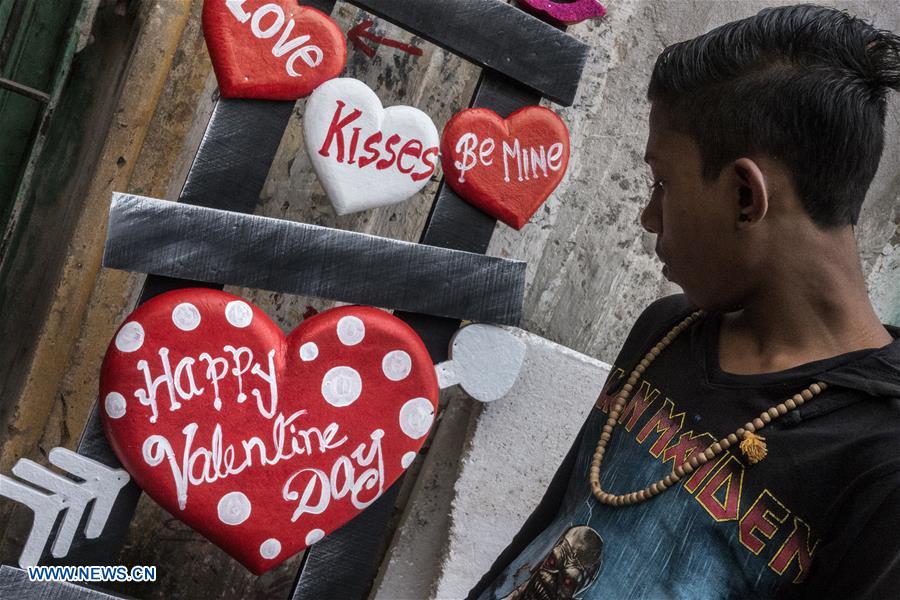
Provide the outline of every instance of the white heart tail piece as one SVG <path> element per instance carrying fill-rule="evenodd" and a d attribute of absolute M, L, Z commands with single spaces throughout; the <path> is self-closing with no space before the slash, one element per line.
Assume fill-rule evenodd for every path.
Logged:
<path fill-rule="evenodd" d="M 450 359 L 435 366 L 439 387 L 444 388 L 458 384 L 473 398 L 482 402 L 491 402 L 505 396 L 512 388 L 519 376 L 526 356 L 526 343 L 511 330 L 501 327 L 483 324 L 472 324 L 460 329 L 451 340 Z"/>

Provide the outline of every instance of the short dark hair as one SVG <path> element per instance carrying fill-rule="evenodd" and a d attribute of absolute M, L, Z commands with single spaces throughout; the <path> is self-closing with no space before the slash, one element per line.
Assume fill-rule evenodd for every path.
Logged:
<path fill-rule="evenodd" d="M 900 38 L 892 32 L 877 29 L 868 23 L 839 10 L 811 5 L 798 5 L 761 10 L 757 15 L 723 25 L 699 37 L 669 46 L 658 56 L 648 89 L 648 100 L 661 106 L 672 127 L 694 139 L 700 148 L 705 179 L 715 178 L 729 161 L 755 152 L 773 157 L 789 169 L 804 209 L 819 226 L 830 227 L 856 223 L 863 200 L 879 164 L 884 142 L 884 123 L 888 90 L 900 88 Z"/>

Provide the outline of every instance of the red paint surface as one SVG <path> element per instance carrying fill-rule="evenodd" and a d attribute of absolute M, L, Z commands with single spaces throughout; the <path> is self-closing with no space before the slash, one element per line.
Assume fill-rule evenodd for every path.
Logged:
<path fill-rule="evenodd" d="M 415 56 L 420 56 L 424 53 L 421 48 L 395 40 L 377 35 L 370 30 L 374 24 L 374 20 L 368 19 L 361 22 L 348 31 L 347 36 L 351 43 L 370 58 L 374 57 L 377 50 L 365 42 L 365 40 L 371 40 L 376 45 L 384 45 L 395 48 Z"/>
<path fill-rule="evenodd" d="M 342 31 L 329 16 L 313 8 L 300 6 L 295 0 L 205 0 L 202 17 L 204 34 L 222 97 L 279 100 L 292 100 L 309 95 L 318 85 L 339 75 L 346 64 L 346 45 Z M 254 35 L 254 26 L 262 35 Z"/>
<path fill-rule="evenodd" d="M 468 109 L 456 114 L 446 125 L 441 137 L 441 158 L 447 182 L 459 195 L 488 214 L 517 229 L 521 229 L 558 185 L 564 175 L 569 155 L 569 135 L 565 124 L 553 111 L 539 106 L 529 106 L 514 112 L 505 120 L 489 109 Z M 514 151 L 518 140 L 519 152 Z M 551 156 L 558 156 L 557 160 L 550 160 Z"/>
<path fill-rule="evenodd" d="M 329 534 L 361 511 L 350 498 L 364 504 L 374 501 L 403 471 L 402 459 L 411 459 L 428 436 L 413 439 L 401 426 L 400 410 L 410 399 L 425 398 L 418 404 L 435 414 L 439 392 L 431 358 L 412 328 L 386 312 L 369 307 L 340 307 L 312 316 L 287 336 L 258 308 L 245 303 L 252 320 L 246 327 L 236 327 L 225 316 L 228 304 L 241 299 L 217 290 L 190 289 L 170 292 L 148 301 L 128 317 L 119 331 L 133 331 L 137 322 L 144 332 L 141 347 L 121 346 L 118 332 L 105 355 L 100 382 L 100 407 L 103 425 L 115 453 L 138 484 L 165 509 L 208 538 L 257 574 L 270 570 L 306 546 L 307 535 L 317 529 Z M 360 377 L 361 393 L 350 405 L 336 406 L 327 401 L 322 382 L 334 367 L 351 367 Z M 222 497 L 238 492 L 246 497 L 250 513 L 240 524 L 225 524 L 218 514 Z M 400 381 L 389 380 L 381 360 L 388 352 L 404 350 L 410 358 L 410 373 Z M 275 372 L 277 405 L 270 385 L 250 368 L 238 379 L 227 346 L 251 349 L 254 358 L 240 355 L 238 371 L 255 362 L 263 374 Z M 365 326 L 364 338 L 353 346 L 342 342 L 337 332 L 342 318 L 356 316 Z M 201 318 L 195 328 L 187 331 L 174 325 L 173 311 L 190 304 Z M 198 392 L 187 399 L 174 388 L 177 405 L 173 411 L 161 349 L 166 347 L 171 377 L 183 392 L 191 392 L 190 371 Z M 190 468 L 194 476 L 214 481 L 188 482 L 183 507 L 179 505 L 177 473 Z M 156 382 L 157 422 L 152 422 L 153 407 L 136 392 L 149 390 L 146 370 Z M 322 513 L 304 512 L 293 519 L 309 481 L 315 481 L 306 505 L 323 508 Z M 323 479 L 311 469 L 318 469 L 339 493 L 321 507 Z M 260 552 L 269 539 L 277 540 L 281 550 L 270 559 Z M 317 344 L 316 358 L 304 361 L 300 349 L 309 342 Z M 337 430 L 323 448 L 316 430 L 324 432 L 334 422 Z M 248 444 L 253 464 L 236 473 L 221 474 L 244 463 Z M 268 459 L 284 457 L 264 466 L 254 438 L 259 440 Z M 221 405 L 216 409 L 216 392 L 207 371 L 209 362 L 217 365 L 212 371 Z M 419 430 L 427 431 L 433 416 L 421 420 Z M 171 462 L 159 437 L 164 436 L 171 448 Z M 217 356 L 228 360 L 227 371 L 214 361 Z M 108 402 L 111 393 L 121 394 L 122 403 Z M 269 371 L 267 356 L 274 349 L 273 371 Z M 332 379 L 331 390 L 341 389 L 341 381 Z M 308 453 L 303 431 L 311 441 Z M 153 454 L 163 459 L 155 467 Z"/>

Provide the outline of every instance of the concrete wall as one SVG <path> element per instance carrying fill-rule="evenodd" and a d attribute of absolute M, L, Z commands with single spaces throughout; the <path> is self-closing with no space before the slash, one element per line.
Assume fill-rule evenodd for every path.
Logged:
<path fill-rule="evenodd" d="M 536 502 L 598 391 L 605 361 L 611 361 L 635 317 L 653 299 L 676 290 L 661 277 L 651 237 L 642 233 L 636 221 L 647 196 L 647 171 L 641 160 L 646 134 L 645 84 L 655 57 L 664 46 L 777 2 L 617 0 L 603 21 L 576 25 L 570 31 L 593 47 L 575 105 L 557 109 L 572 131 L 572 158 L 566 178 L 535 219 L 520 232 L 498 225 L 489 254 L 528 260 L 525 329 L 587 356 L 578 356 L 527 336 L 533 373 L 505 398 L 484 408 L 454 389 L 442 395 L 443 410 L 425 458 L 414 463 L 401 496 L 401 522 L 372 593 L 375 598 L 458 598 L 478 578 Z M 99 268 L 106 208 L 111 190 L 176 198 L 208 118 L 215 87 L 199 27 L 199 2 L 147 1 L 142 8 L 146 24 L 131 61 L 137 66 L 127 74 L 105 147 L 55 287 L 46 291 L 53 299 L 22 390 L 13 395 L 16 403 L 3 427 L 0 466 L 4 472 L 22 455 L 44 463 L 45 451 L 57 445 L 74 447 L 95 396 L 100 360 L 115 328 L 132 308 L 142 277 Z M 119 586 L 116 590 L 141 598 L 206 597 L 285 597 L 300 557 L 261 578 L 253 577 L 227 556 L 145 498 L 141 502 L 121 564 L 160 564 L 160 580 L 155 586 Z M 259 203 L 258 214 L 409 240 L 418 239 L 439 178 L 408 203 L 343 217 L 335 216 L 312 170 L 302 144 L 302 100 L 286 131 Z M 374 31 L 424 48 L 420 58 L 381 45 L 373 60 L 351 48 L 346 74 L 371 84 L 386 105 L 408 103 L 429 113 L 440 129 L 453 113 L 467 106 L 478 77 L 477 68 L 378 19 Z M 858 229 L 861 253 L 876 308 L 883 319 L 900 325 L 900 177 L 898 102 L 891 102 L 886 152 Z M 229 289 L 259 304 L 286 330 L 298 325 L 310 308 L 322 310 L 332 302 L 253 290 Z M 891 1 L 834 2 L 886 29 L 900 30 L 900 7 Z M 12 560 L 28 517 L 10 517 L 10 503 L 0 500 L 1 559 Z M 345 32 L 368 15 L 341 1 L 332 14 Z"/>

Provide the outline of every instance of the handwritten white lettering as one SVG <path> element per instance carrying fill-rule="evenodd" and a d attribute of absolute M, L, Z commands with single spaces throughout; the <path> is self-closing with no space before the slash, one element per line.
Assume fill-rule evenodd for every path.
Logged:
<path fill-rule="evenodd" d="M 500 152 L 502 156 L 505 182 L 509 183 L 511 179 L 510 171 L 513 164 L 515 168 L 514 179 L 519 182 L 533 179 L 550 177 L 551 173 L 559 171 L 562 167 L 564 146 L 562 142 L 553 143 L 547 148 L 543 145 L 532 147 L 523 145 L 518 138 L 501 141 Z M 460 136 L 454 147 L 455 156 L 454 167 L 459 171 L 458 180 L 461 183 L 465 182 L 466 173 L 478 167 L 490 167 L 494 161 L 494 153 L 497 148 L 495 140 L 489 136 L 480 141 L 476 134 L 468 132 Z"/>
<path fill-rule="evenodd" d="M 311 35 L 303 34 L 289 40 L 295 26 L 295 20 L 287 18 L 282 8 L 276 4 L 270 3 L 258 7 L 252 14 L 245 11 L 243 5 L 247 0 L 226 0 L 226 6 L 239 23 L 245 24 L 250 20 L 250 30 L 254 37 L 261 39 L 271 39 L 281 31 L 281 35 L 273 45 L 271 52 L 278 59 L 290 54 L 285 63 L 285 69 L 289 76 L 294 77 L 303 76 L 296 70 L 296 62 L 299 58 L 310 68 L 318 67 L 324 59 L 324 53 L 318 45 L 308 43 L 311 39 Z"/>
<path fill-rule="evenodd" d="M 351 503 L 358 509 L 364 509 L 373 503 L 384 491 L 384 466 L 381 447 L 381 441 L 385 431 L 378 429 L 371 433 L 371 444 L 367 451 L 365 442 L 361 444 L 348 456 L 339 456 L 328 473 L 316 468 L 301 469 L 290 476 L 283 486 L 282 495 L 286 501 L 298 503 L 291 519 L 295 523 L 303 514 L 320 514 L 328 508 L 332 500 L 339 500 L 349 495 Z M 357 476 L 356 467 L 366 468 Z M 364 495 L 368 495 L 367 500 L 360 497 Z M 302 494 L 296 490 L 302 488 Z"/>
<path fill-rule="evenodd" d="M 159 363 L 151 365 L 147 360 L 139 360 L 135 367 L 144 375 L 144 387 L 135 391 L 134 395 L 140 403 L 151 408 L 150 423 L 156 423 L 158 419 L 158 405 L 167 392 L 170 411 L 175 411 L 182 407 L 181 401 L 189 401 L 203 394 L 206 388 L 197 386 L 198 378 L 212 386 L 214 394 L 213 404 L 217 411 L 222 409 L 221 384 L 229 374 L 236 379 L 238 393 L 234 400 L 239 404 L 244 402 L 248 397 L 244 390 L 245 384 L 249 387 L 250 393 L 256 400 L 257 408 L 262 416 L 270 420 L 277 412 L 278 394 L 274 348 L 268 352 L 265 366 L 255 361 L 254 352 L 250 348 L 227 346 L 222 349 L 231 357 L 217 357 L 205 352 L 197 358 L 186 356 L 179 359 L 173 371 L 168 348 L 163 347 L 158 350 Z M 198 361 L 206 363 L 206 369 L 195 370 Z"/>
<path fill-rule="evenodd" d="M 301 456 L 310 456 L 316 453 L 323 453 L 341 446 L 348 440 L 347 435 L 337 439 L 339 428 L 336 423 L 331 423 L 322 430 L 316 427 L 298 428 L 296 423 L 299 418 L 307 414 L 307 410 L 299 410 L 286 418 L 280 412 L 274 420 L 269 444 L 256 436 L 234 443 L 224 444 L 221 424 L 216 424 L 211 434 L 209 446 L 195 445 L 195 440 L 199 427 L 196 423 L 190 423 L 183 428 L 183 450 L 178 457 L 171 441 L 163 435 L 155 434 L 147 437 L 142 446 L 143 459 L 149 466 L 156 467 L 166 459 L 174 481 L 179 508 L 183 510 L 186 506 L 190 487 L 214 482 L 239 473 L 255 465 L 266 467 Z M 362 445 L 350 455 L 362 466 L 372 463 L 374 450 L 364 457 L 360 454 Z M 372 481 L 373 475 L 367 471 L 361 475 L 360 480 Z M 379 465 L 383 483 L 383 469 L 379 445 L 377 449 Z M 242 460 L 236 462 L 238 451 L 242 451 Z M 366 482 L 365 489 L 369 489 L 375 484 Z"/>

